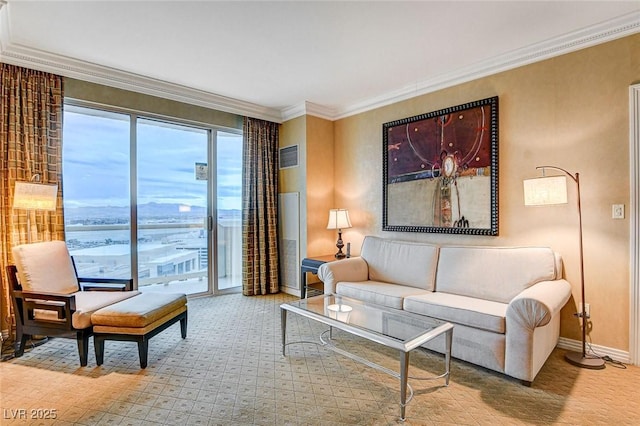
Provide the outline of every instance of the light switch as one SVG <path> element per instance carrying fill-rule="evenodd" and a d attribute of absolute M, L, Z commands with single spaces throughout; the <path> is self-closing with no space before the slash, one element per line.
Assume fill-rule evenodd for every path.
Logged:
<path fill-rule="evenodd" d="M 624 219 L 624 204 L 616 204 L 612 205 L 612 218 L 615 219 Z"/>

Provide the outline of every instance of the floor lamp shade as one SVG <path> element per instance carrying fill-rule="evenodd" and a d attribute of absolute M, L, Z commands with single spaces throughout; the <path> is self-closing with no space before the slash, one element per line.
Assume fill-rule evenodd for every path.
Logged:
<path fill-rule="evenodd" d="M 537 206 L 563 204 L 567 204 L 567 191 L 566 176 L 552 176 L 548 177 L 542 177 L 524 180 L 524 202 L 526 206 Z"/>
<path fill-rule="evenodd" d="M 331 209 L 329 212 L 329 221 L 328 219 L 327 229 L 333 230 L 336 229 L 338 230 L 338 239 L 336 245 L 338 251 L 334 256 L 339 259 L 346 257 L 346 254 L 341 251 L 344 246 L 343 241 L 341 237 L 341 233 L 342 229 L 351 228 L 352 226 L 349 217 L 347 209 Z"/>
<path fill-rule="evenodd" d="M 56 211 L 57 194 L 58 186 L 55 184 L 47 184 L 27 182 L 20 181 L 16 181 L 14 190 L 13 207 L 15 209 L 33 210 Z"/>
<path fill-rule="evenodd" d="M 572 174 L 566 170 L 555 166 L 541 166 L 536 169 L 549 169 L 561 171 L 566 175 L 535 178 L 524 180 L 524 202 L 526 206 L 554 205 L 567 203 L 567 197 L 566 176 L 570 177 L 576 184 L 579 239 L 579 257 L 581 302 L 581 311 L 574 314 L 581 319 L 582 343 L 582 352 L 566 352 L 565 359 L 570 363 L 582 368 L 599 369 L 604 368 L 604 362 L 601 358 L 587 355 L 586 346 L 586 332 L 588 316 L 586 312 L 583 249 L 583 235 L 581 206 L 580 183 L 579 173 Z"/>
<path fill-rule="evenodd" d="M 41 211 L 56 211 L 58 184 L 45 184 L 33 182 L 16 181 L 14 189 L 13 208 L 18 209 L 27 210 L 27 243 L 37 240 L 37 225 L 31 230 L 31 215 L 30 211 L 40 210 Z"/>

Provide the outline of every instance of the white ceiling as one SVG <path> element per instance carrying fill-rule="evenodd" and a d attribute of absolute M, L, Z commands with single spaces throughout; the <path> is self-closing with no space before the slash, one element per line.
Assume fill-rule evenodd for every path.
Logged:
<path fill-rule="evenodd" d="M 337 118 L 431 91 L 442 87 L 589 46 L 640 31 L 640 1 L 446 1 L 382 2 L 360 1 L 337 2 L 231 1 L 76 1 L 72 2 L 9 0 L 3 8 L 0 0 L 0 60 L 7 62 L 128 89 L 279 121 L 305 112 L 329 118 Z"/>

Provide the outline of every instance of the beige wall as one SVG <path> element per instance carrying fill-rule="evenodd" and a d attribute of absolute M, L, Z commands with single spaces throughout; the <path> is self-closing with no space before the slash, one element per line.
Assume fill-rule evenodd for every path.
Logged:
<path fill-rule="evenodd" d="M 111 87 L 65 77 L 64 84 L 65 98 L 75 99 L 99 104 L 128 109 L 140 112 L 144 112 L 201 123 L 234 129 L 242 129 L 243 123 L 243 117 L 238 115 L 179 102 Z"/>
<path fill-rule="evenodd" d="M 339 186 L 340 179 L 334 179 L 334 142 L 333 138 L 334 128 L 333 122 L 312 116 L 307 116 L 307 155 L 306 159 L 307 167 L 307 211 L 308 229 L 307 256 L 314 256 L 330 254 L 337 252 L 336 243 L 337 235 L 335 231 L 327 230 L 328 213 L 331 208 L 341 208 L 335 201 L 334 190 L 335 186 Z"/>
<path fill-rule="evenodd" d="M 612 220 L 611 205 L 617 203 L 629 205 L 629 145 L 628 94 L 629 86 L 640 81 L 640 34 L 625 38 L 449 88 L 336 121 L 334 125 L 333 152 L 333 181 L 326 176 L 329 165 L 308 170 L 307 189 L 327 197 L 336 206 L 348 208 L 354 228 L 343 232 L 344 242 L 352 242 L 352 250 L 357 254 L 364 235 L 377 235 L 405 240 L 478 245 L 542 245 L 552 247 L 564 256 L 566 278 L 572 283 L 574 296 L 563 310 L 561 336 L 580 341 L 580 325 L 572 315 L 580 298 L 577 213 L 575 205 L 575 188 L 570 186 L 570 203 L 565 206 L 526 209 L 523 205 L 522 180 L 537 175 L 537 165 L 555 165 L 580 174 L 583 211 L 585 274 L 587 301 L 591 306 L 593 344 L 629 351 L 629 220 Z M 499 96 L 499 236 L 495 237 L 382 232 L 382 124 L 388 122 L 495 95 Z M 308 247 L 316 247 L 327 232 L 320 229 L 326 226 L 319 216 L 308 210 Z M 318 161 L 318 156 L 309 149 L 308 162 Z M 310 116 L 307 129 L 317 129 Z"/>
<path fill-rule="evenodd" d="M 279 193 L 300 192 L 301 257 L 318 256 L 335 253 L 335 243 L 337 236 L 331 231 L 326 230 L 329 209 L 336 208 L 334 201 L 334 145 L 333 141 L 334 123 L 330 121 L 313 116 L 303 116 L 284 122 L 280 128 L 280 139 L 279 144 L 280 148 L 292 145 L 299 145 L 299 167 L 280 170 L 279 175 Z"/>

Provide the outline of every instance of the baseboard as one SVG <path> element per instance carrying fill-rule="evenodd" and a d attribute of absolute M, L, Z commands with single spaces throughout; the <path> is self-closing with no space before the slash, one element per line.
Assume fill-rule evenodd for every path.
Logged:
<path fill-rule="evenodd" d="M 287 294 L 298 297 L 301 297 L 301 291 L 290 287 L 284 286 L 280 286 L 280 291 Z"/>
<path fill-rule="evenodd" d="M 602 357 L 603 356 L 608 356 L 615 360 L 627 364 L 631 364 L 629 351 L 623 351 L 618 349 L 587 343 L 587 353 L 592 354 Z M 582 342 L 571 339 L 560 337 L 558 343 L 557 347 L 563 349 L 580 352 L 582 351 Z"/>

